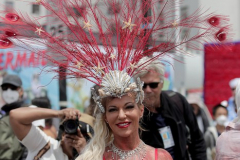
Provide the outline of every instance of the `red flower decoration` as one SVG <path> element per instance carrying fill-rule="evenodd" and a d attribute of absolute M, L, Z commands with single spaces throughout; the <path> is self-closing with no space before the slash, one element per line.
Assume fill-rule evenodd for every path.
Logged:
<path fill-rule="evenodd" d="M 0 39 L 0 48 L 7 48 L 11 47 L 13 43 L 8 39 L 7 38 L 4 38 Z"/>
<path fill-rule="evenodd" d="M 20 18 L 17 14 L 11 13 L 7 13 L 5 16 L 6 19 L 12 22 L 17 22 Z"/>
<path fill-rule="evenodd" d="M 220 20 L 219 17 L 213 16 L 215 17 L 211 17 L 208 21 L 211 25 L 216 27 L 217 26 L 220 24 Z"/>
<path fill-rule="evenodd" d="M 226 40 L 227 36 L 227 35 L 223 28 L 221 29 L 216 33 L 216 37 L 219 41 L 223 41 Z"/>
<path fill-rule="evenodd" d="M 9 37 L 13 37 L 18 35 L 14 32 L 12 31 L 7 30 L 9 31 L 5 31 L 5 35 Z"/>

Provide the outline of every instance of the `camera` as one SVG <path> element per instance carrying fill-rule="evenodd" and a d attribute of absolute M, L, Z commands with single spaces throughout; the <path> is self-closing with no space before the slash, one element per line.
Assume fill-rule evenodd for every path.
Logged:
<path fill-rule="evenodd" d="M 67 120 L 62 124 L 64 129 L 63 129 L 66 134 L 70 134 L 77 135 L 77 130 L 79 126 L 79 122 L 78 118 L 74 120 L 72 119 Z"/>
<path fill-rule="evenodd" d="M 88 124 L 82 121 L 78 121 L 80 120 L 77 118 L 75 120 L 71 119 L 67 120 L 64 122 L 63 123 L 60 127 L 62 131 L 63 131 L 67 134 L 77 135 L 77 129 L 80 128 L 81 133 L 84 137 L 86 140 L 87 141 L 91 139 L 94 133 L 93 128 Z"/>

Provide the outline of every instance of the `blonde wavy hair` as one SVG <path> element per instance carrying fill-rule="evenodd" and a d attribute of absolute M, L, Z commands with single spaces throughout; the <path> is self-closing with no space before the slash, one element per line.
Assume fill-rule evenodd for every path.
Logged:
<path fill-rule="evenodd" d="M 94 126 L 94 131 L 97 131 L 94 135 L 90 141 L 85 147 L 80 155 L 77 159 L 78 160 L 102 160 L 105 149 L 113 140 L 113 135 L 111 130 L 107 125 L 105 121 L 105 115 L 100 113 L 99 112 L 96 116 L 96 122 Z"/>

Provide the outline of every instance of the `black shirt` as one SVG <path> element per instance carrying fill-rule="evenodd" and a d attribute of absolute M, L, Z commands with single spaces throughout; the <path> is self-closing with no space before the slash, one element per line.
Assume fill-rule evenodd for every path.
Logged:
<path fill-rule="evenodd" d="M 153 122 L 155 122 L 156 126 L 158 129 L 163 128 L 167 126 L 165 122 L 165 120 L 162 116 L 161 114 L 157 113 L 152 113 L 151 120 Z M 174 145 L 173 147 L 167 148 L 164 149 L 167 150 L 171 155 L 174 160 Z"/>

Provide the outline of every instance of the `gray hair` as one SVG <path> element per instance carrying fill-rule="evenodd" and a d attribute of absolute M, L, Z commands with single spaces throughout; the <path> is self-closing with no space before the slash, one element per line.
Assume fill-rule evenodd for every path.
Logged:
<path fill-rule="evenodd" d="M 149 71 L 149 70 L 153 70 L 157 72 L 158 73 L 159 73 L 161 81 L 162 80 L 164 80 L 165 66 L 159 61 L 161 60 L 155 59 L 153 60 L 152 58 L 148 57 L 144 57 L 141 59 L 140 60 L 137 65 L 138 67 L 139 68 L 135 71 L 134 78 L 135 80 L 137 77 L 141 77 L 140 78 L 146 75 Z"/>

